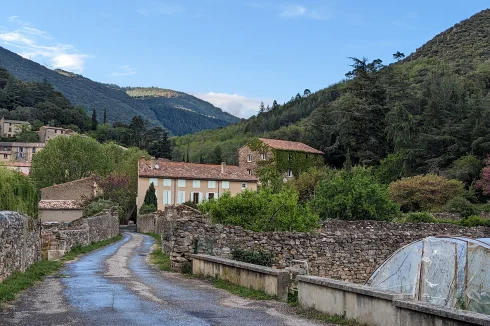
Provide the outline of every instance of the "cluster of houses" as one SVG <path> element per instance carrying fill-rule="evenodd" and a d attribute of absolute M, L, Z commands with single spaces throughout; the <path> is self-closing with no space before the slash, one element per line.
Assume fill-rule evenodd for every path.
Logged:
<path fill-rule="evenodd" d="M 39 136 L 40 142 L 33 143 L 17 142 L 0 142 L 0 165 L 4 165 L 9 169 L 21 172 L 27 175 L 29 174 L 33 155 L 44 148 L 46 143 L 50 140 L 59 136 L 69 136 L 77 133 L 70 129 L 48 126 L 42 126 L 37 133 Z M 31 127 L 30 123 L 25 121 L 12 120 L 4 119 L 3 116 L 0 120 L 0 138 L 6 139 L 15 137 L 19 133 L 25 129 L 30 129 Z"/>

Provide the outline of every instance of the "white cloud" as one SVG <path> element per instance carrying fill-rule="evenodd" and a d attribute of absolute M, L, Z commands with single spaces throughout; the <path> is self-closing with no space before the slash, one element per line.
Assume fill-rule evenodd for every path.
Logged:
<path fill-rule="evenodd" d="M 238 117 L 243 118 L 247 118 L 253 115 L 258 113 L 259 107 L 261 100 L 248 98 L 247 97 L 235 94 L 230 94 L 210 92 L 203 94 L 193 94 L 197 97 L 209 102 L 227 112 Z"/>
<path fill-rule="evenodd" d="M 38 29 L 32 26 L 29 22 L 23 21 L 17 16 L 12 16 L 8 18 L 8 22 L 12 24 L 21 25 L 18 28 L 9 30 L 0 31 L 0 44 L 5 45 L 25 58 L 37 61 L 52 68 L 58 68 L 71 71 L 77 73 L 82 73 L 84 68 L 84 60 L 92 56 L 79 53 L 73 45 L 57 43 L 55 44 L 45 44 L 52 39 L 51 35 L 47 32 Z"/>
<path fill-rule="evenodd" d="M 304 6 L 300 5 L 290 5 L 282 8 L 279 14 L 279 17 L 286 18 L 304 18 L 316 20 L 325 20 L 330 19 L 332 15 L 323 8 L 315 9 L 309 9 Z"/>
<path fill-rule="evenodd" d="M 181 13 L 185 11 L 185 9 L 183 6 L 169 3 L 163 3 L 151 2 L 149 5 L 143 8 L 138 8 L 137 12 L 142 15 L 147 16 L 154 14 L 158 14 L 171 15 Z"/>
<path fill-rule="evenodd" d="M 129 65 L 125 65 L 118 67 L 119 69 L 119 71 L 115 72 L 114 71 L 111 75 L 116 77 L 133 75 L 136 73 L 133 68 Z"/>

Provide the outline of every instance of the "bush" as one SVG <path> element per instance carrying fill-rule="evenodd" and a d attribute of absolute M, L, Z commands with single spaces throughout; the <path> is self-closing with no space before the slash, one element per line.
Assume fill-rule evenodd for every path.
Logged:
<path fill-rule="evenodd" d="M 110 200 L 98 199 L 87 204 L 84 209 L 84 216 L 92 216 L 97 214 L 105 209 L 109 209 L 116 205 Z"/>
<path fill-rule="evenodd" d="M 193 202 L 189 201 L 185 202 L 184 201 L 183 205 L 196 209 L 198 209 L 199 208 L 197 204 Z"/>
<path fill-rule="evenodd" d="M 468 154 L 459 158 L 455 161 L 447 172 L 450 178 L 456 179 L 464 182 L 467 186 L 471 185 L 472 181 L 477 178 L 483 166 L 483 162 L 481 161 L 472 154 Z"/>
<path fill-rule="evenodd" d="M 142 215 L 152 213 L 157 211 L 157 209 L 155 205 L 149 204 L 144 204 L 140 207 L 139 212 L 139 214 Z"/>
<path fill-rule="evenodd" d="M 316 192 L 316 197 L 310 204 L 316 212 L 318 212 L 322 219 L 332 218 L 332 219 L 355 220 L 391 220 L 399 211 L 397 205 L 393 202 L 389 200 L 386 186 L 379 183 L 368 168 L 360 167 L 355 167 L 350 171 L 345 170 L 337 171 L 330 171 L 327 177 L 320 184 Z"/>
<path fill-rule="evenodd" d="M 404 222 L 421 223 L 436 223 L 437 221 L 430 213 L 424 212 L 412 212 L 404 215 Z"/>
<path fill-rule="evenodd" d="M 441 209 L 441 211 L 445 212 L 456 213 L 460 213 L 462 218 L 468 217 L 472 215 L 476 215 L 478 213 L 476 208 L 466 199 L 462 197 L 455 197 L 447 202 Z"/>
<path fill-rule="evenodd" d="M 236 249 L 232 251 L 232 255 L 233 259 L 244 262 L 264 266 L 271 267 L 273 263 L 273 257 L 271 253 L 260 251 L 254 251 L 248 250 Z"/>
<path fill-rule="evenodd" d="M 463 226 L 469 227 L 484 226 L 490 226 L 490 220 L 485 218 L 479 217 L 481 216 L 473 215 L 475 216 L 470 216 L 461 220 L 459 224 Z"/>
<path fill-rule="evenodd" d="M 216 200 L 206 201 L 198 207 L 204 213 L 208 213 L 214 222 L 227 225 L 237 225 L 249 230 L 258 231 L 309 231 L 319 226 L 319 222 L 318 215 L 314 214 L 307 206 L 298 203 L 299 195 L 295 189 L 286 186 L 279 193 L 275 194 L 268 188 L 263 188 L 257 192 L 247 190 L 240 193 L 233 197 L 229 192 L 222 194 L 220 198 Z"/>
<path fill-rule="evenodd" d="M 388 188 L 389 197 L 400 205 L 403 211 L 410 211 L 429 210 L 439 208 L 448 202 L 452 198 L 464 195 L 464 186 L 462 182 L 457 180 L 450 180 L 438 175 L 429 174 L 427 175 L 419 175 L 412 177 L 408 177 L 391 183 Z"/>

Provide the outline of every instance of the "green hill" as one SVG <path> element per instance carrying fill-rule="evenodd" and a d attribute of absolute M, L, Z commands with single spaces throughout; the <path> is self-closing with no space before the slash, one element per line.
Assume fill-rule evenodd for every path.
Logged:
<path fill-rule="evenodd" d="M 302 141 L 325 152 L 325 163 L 338 167 L 343 165 L 348 151 L 354 163 L 377 166 L 381 163 L 390 173 L 407 174 L 428 172 L 447 173 L 452 169 L 455 161 L 468 154 L 472 154 L 482 161 L 490 152 L 490 10 L 484 10 L 438 35 L 406 58 L 396 57 L 398 61 L 386 67 L 380 60 L 353 59 L 351 71 L 346 68 L 346 80 L 306 96 L 298 95 L 283 105 L 276 106 L 272 110 L 224 128 L 175 138 L 174 159 L 181 159 L 188 151 L 191 161 L 198 161 L 202 155 L 205 161 L 216 161 L 215 154 L 221 152 L 228 163 L 237 163 L 236 150 L 250 139 L 256 136 Z"/>
<path fill-rule="evenodd" d="M 95 108 L 100 119 L 103 115 L 103 111 L 107 108 L 107 118 L 110 123 L 118 121 L 129 122 L 133 116 L 139 115 L 153 124 L 163 126 L 170 130 L 175 135 L 181 135 L 206 129 L 212 129 L 239 121 L 239 119 L 215 107 L 211 104 L 188 94 L 170 91 L 180 95 L 175 97 L 157 96 L 145 97 L 137 96 L 133 97 L 134 93 L 129 90 L 144 90 L 145 88 L 126 89 L 116 86 L 96 82 L 77 74 L 58 69 L 51 70 L 39 64 L 24 58 L 12 52 L 0 47 L 0 66 L 6 69 L 17 78 L 24 81 L 46 81 L 51 84 L 59 91 L 74 105 L 82 106 L 90 113 Z M 131 96 L 126 92 L 130 92 Z"/>

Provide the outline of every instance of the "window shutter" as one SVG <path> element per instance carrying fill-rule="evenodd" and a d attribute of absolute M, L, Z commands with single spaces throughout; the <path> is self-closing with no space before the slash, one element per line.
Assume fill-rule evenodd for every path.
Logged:
<path fill-rule="evenodd" d="M 193 202 L 194 198 L 194 192 L 192 192 L 190 193 L 190 197 L 189 201 L 192 202 Z"/>
<path fill-rule="evenodd" d="M 214 194 L 214 198 L 217 199 L 218 199 L 218 194 L 216 191 Z"/>
<path fill-rule="evenodd" d="M 200 204 L 203 200 L 203 193 L 199 192 L 199 199 L 198 200 Z"/>

